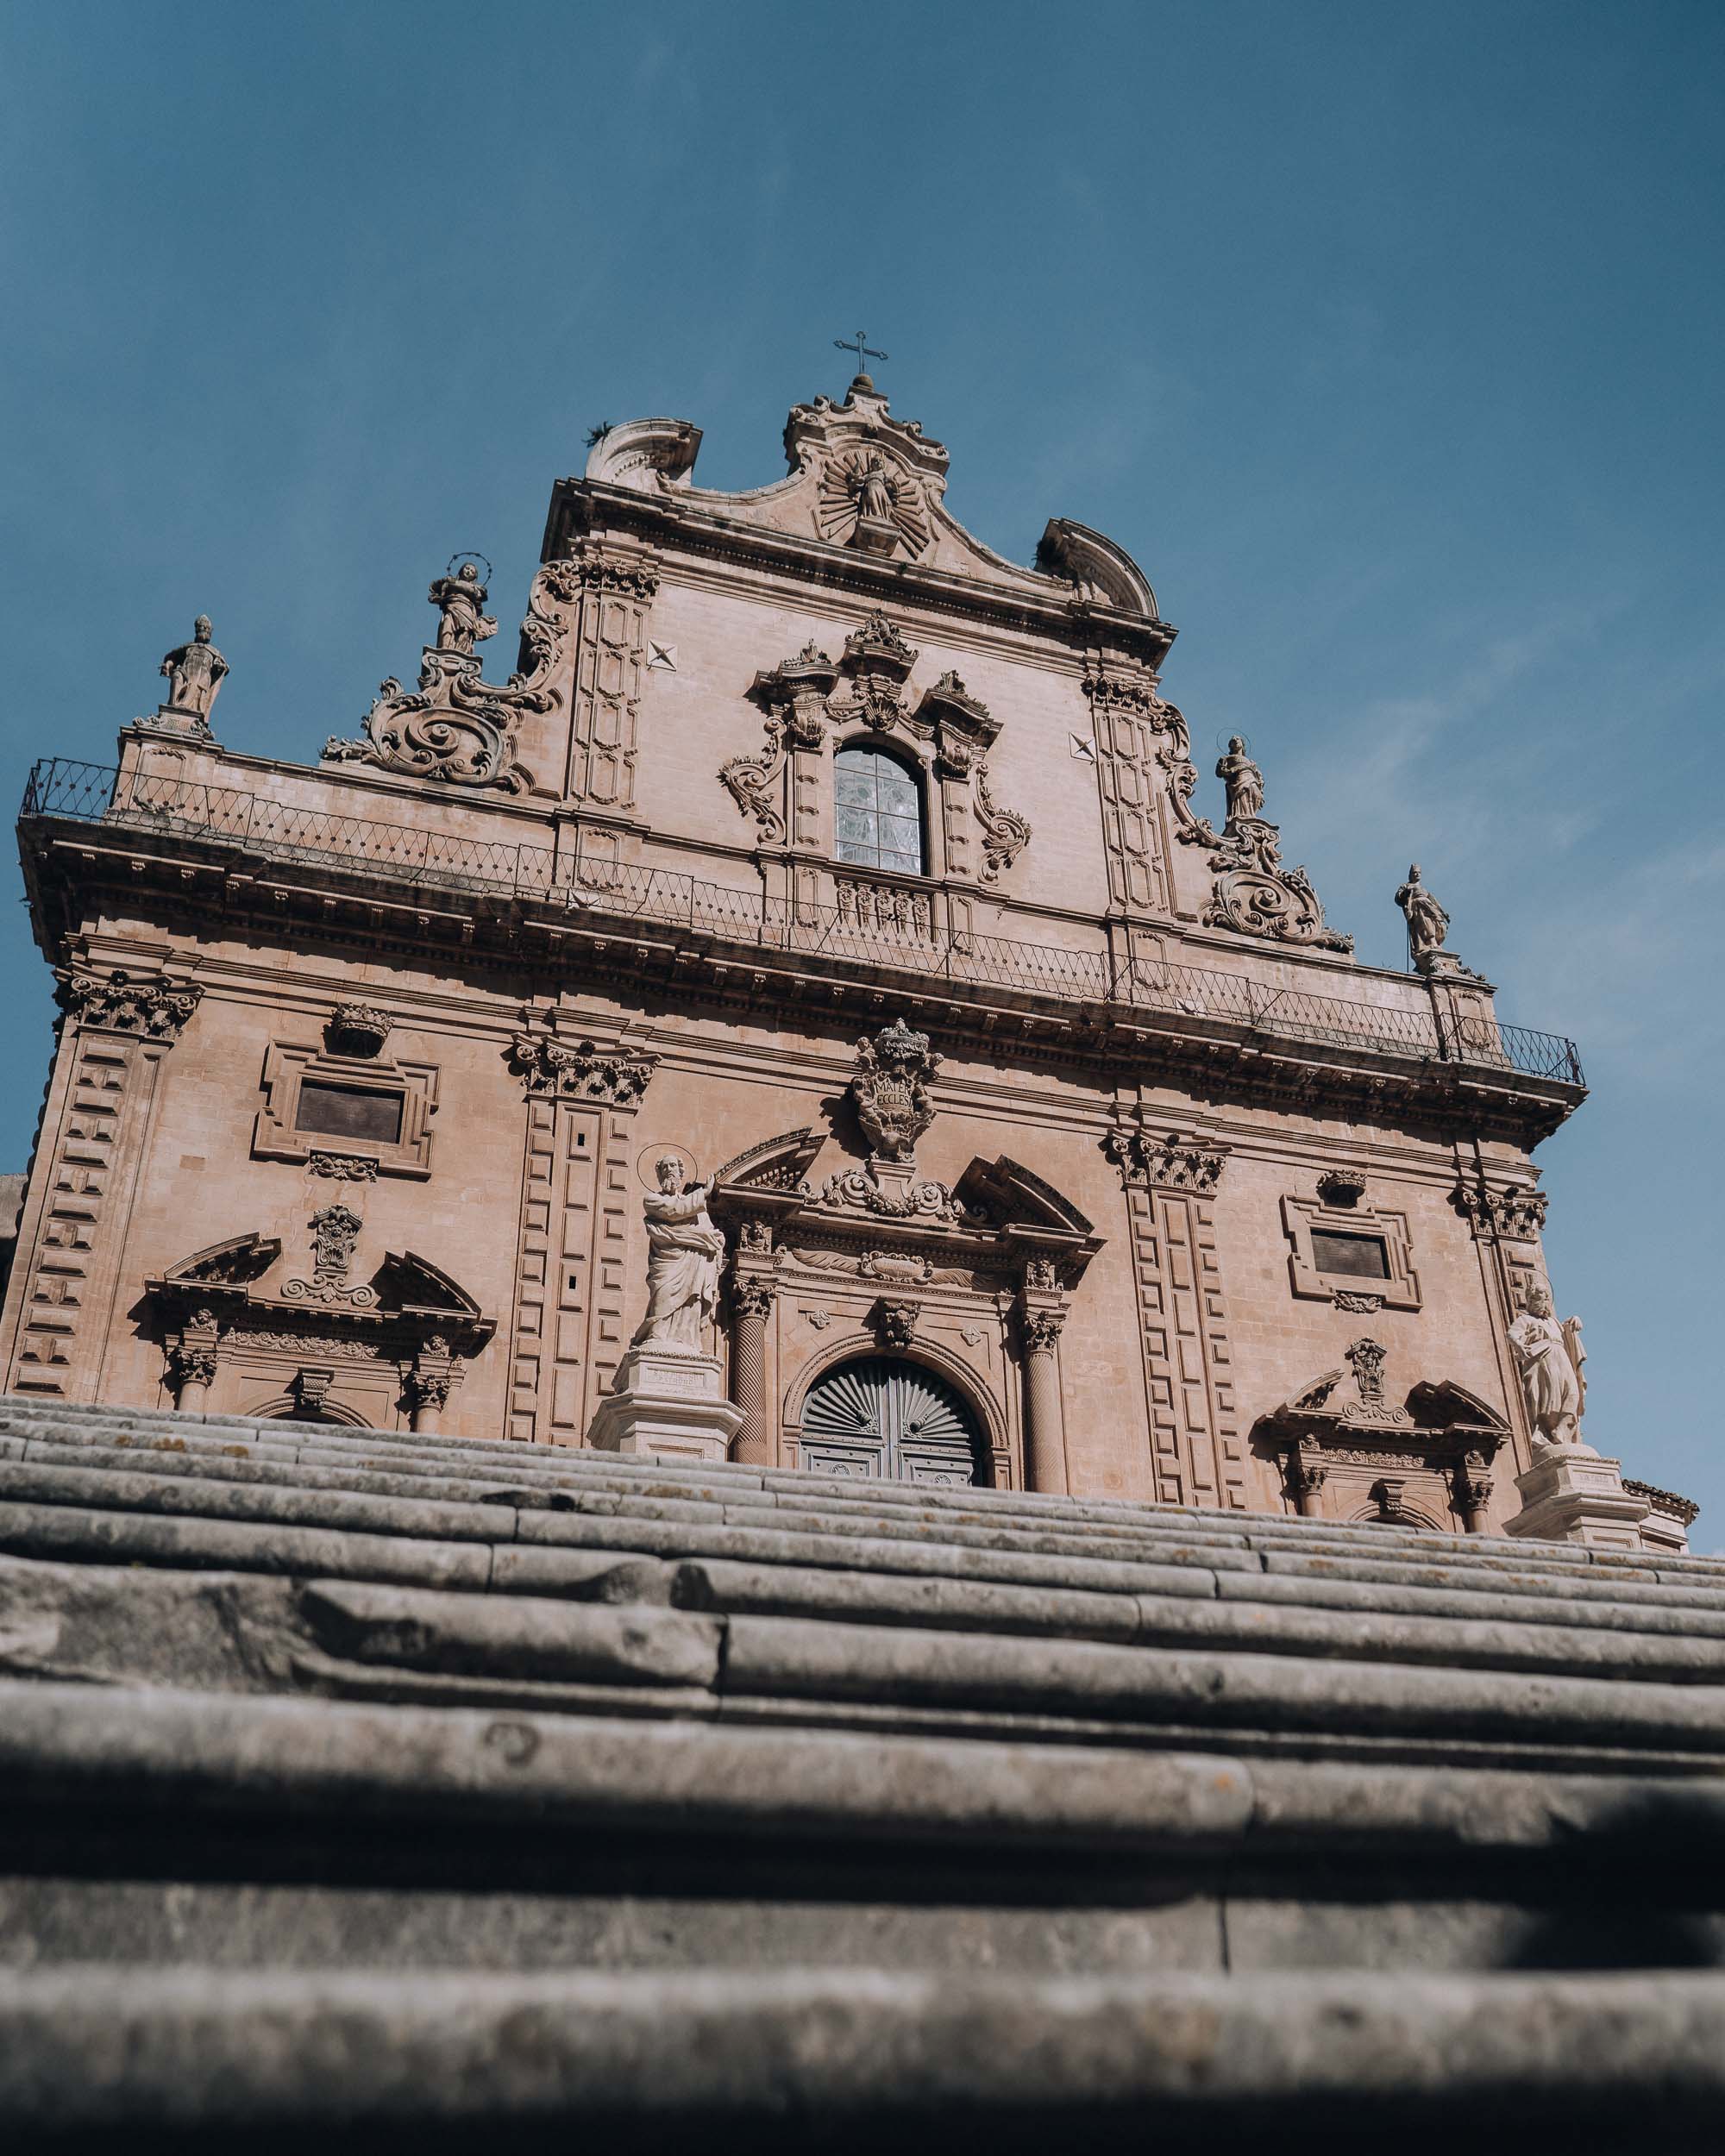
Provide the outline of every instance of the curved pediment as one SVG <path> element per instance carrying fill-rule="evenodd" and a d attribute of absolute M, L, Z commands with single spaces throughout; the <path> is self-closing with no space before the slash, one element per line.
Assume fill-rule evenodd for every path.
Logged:
<path fill-rule="evenodd" d="M 945 506 L 949 453 L 913 422 L 897 420 L 869 376 L 857 376 L 841 403 L 822 395 L 792 410 L 784 433 L 789 476 L 759 488 L 731 492 L 701 488 L 689 484 L 701 433 L 688 421 L 659 418 L 632 421 L 608 428 L 593 446 L 585 467 L 587 480 L 674 498 L 692 511 L 860 554 L 867 558 L 960 576 L 1041 601 L 1104 606 L 1160 625 L 1151 586 L 1122 548 L 1082 525 L 1056 519 L 1045 530 L 1034 568 L 1007 561 L 958 523 Z"/>
<path fill-rule="evenodd" d="M 281 1254 L 281 1241 L 254 1232 L 208 1245 L 171 1266 L 163 1276 L 165 1285 L 186 1288 L 235 1287 L 248 1285 L 260 1278 Z"/>

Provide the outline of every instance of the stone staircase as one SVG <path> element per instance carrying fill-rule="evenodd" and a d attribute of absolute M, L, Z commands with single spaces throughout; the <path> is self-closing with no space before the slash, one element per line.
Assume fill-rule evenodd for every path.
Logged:
<path fill-rule="evenodd" d="M 566 2144 L 572 2127 L 642 2148 L 720 2131 L 768 2147 L 1068 2138 L 1207 2148 L 1248 2131 L 1322 2133 L 1334 2147 L 1533 2144 L 1560 2128 L 1570 2148 L 1716 2146 L 1725 2059 L 1725 1562 L 1434 1536 L 1408 1530 L 631 1461 L 606 1454 L 9 1400 L 0 1421 L 0 2136 L 70 2147 L 330 2144 L 452 2148 L 500 2128 L 513 2148 Z"/>

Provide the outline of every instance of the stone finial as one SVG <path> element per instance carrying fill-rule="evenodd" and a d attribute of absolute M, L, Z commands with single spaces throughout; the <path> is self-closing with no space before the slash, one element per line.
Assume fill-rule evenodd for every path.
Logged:
<path fill-rule="evenodd" d="M 1395 902 L 1405 915 L 1413 966 L 1421 972 L 1431 970 L 1433 959 L 1446 941 L 1450 918 L 1433 894 L 1421 882 L 1419 864 L 1412 864 L 1407 880 L 1395 893 Z"/>
<path fill-rule="evenodd" d="M 850 1087 L 860 1124 L 875 1155 L 885 1162 L 904 1164 L 913 1163 L 915 1141 L 932 1125 L 937 1110 L 928 1087 L 943 1059 L 931 1050 L 929 1037 L 895 1019 L 870 1040 L 865 1037 L 856 1044 L 856 1065 Z"/>
<path fill-rule="evenodd" d="M 159 709 L 165 717 L 191 719 L 200 730 L 208 731 L 210 715 L 222 681 L 230 668 L 212 641 L 212 625 L 209 617 L 201 614 L 196 620 L 192 639 L 165 655 L 159 671 L 169 682 L 168 696 Z"/>

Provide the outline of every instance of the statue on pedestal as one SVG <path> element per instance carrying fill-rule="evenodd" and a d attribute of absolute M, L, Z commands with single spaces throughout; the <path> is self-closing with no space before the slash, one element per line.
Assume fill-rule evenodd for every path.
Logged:
<path fill-rule="evenodd" d="M 1537 1452 L 1550 1447 L 1572 1449 L 1583 1446 L 1579 1425 L 1584 1405 L 1585 1385 L 1580 1319 L 1573 1317 L 1561 1325 L 1555 1319 L 1549 1293 L 1537 1282 L 1528 1292 L 1527 1307 L 1509 1327 L 1508 1335 L 1520 1376 Z"/>
<path fill-rule="evenodd" d="M 1445 943 L 1450 918 L 1433 894 L 1421 883 L 1420 866 L 1414 864 L 1409 868 L 1408 881 L 1396 891 L 1395 901 L 1406 918 L 1411 955 L 1416 969 L 1428 970 L 1429 962 Z"/>
<path fill-rule="evenodd" d="M 164 655 L 159 672 L 169 680 L 168 698 L 161 709 L 191 715 L 206 725 L 221 682 L 230 669 L 220 652 L 212 645 L 212 624 L 207 616 L 199 615 L 195 624 L 193 639 Z"/>
<path fill-rule="evenodd" d="M 471 656 L 476 642 L 495 636 L 499 623 L 483 612 L 488 595 L 475 563 L 467 561 L 455 575 L 446 575 L 431 583 L 428 599 L 441 611 L 436 649 Z"/>
<path fill-rule="evenodd" d="M 1261 770 L 1246 753 L 1244 737 L 1232 736 L 1229 742 L 1227 754 L 1218 761 L 1215 774 L 1224 781 L 1226 791 L 1226 824 L 1231 826 L 1242 820 L 1255 820 L 1262 815 L 1265 793 Z"/>
<path fill-rule="evenodd" d="M 655 1163 L 660 1192 L 646 1196 L 643 1207 L 649 1244 L 648 1311 L 630 1343 L 630 1347 L 654 1347 L 697 1354 L 703 1352 L 703 1327 L 716 1313 L 724 1240 L 706 1209 L 709 1186 L 700 1181 L 685 1186 L 682 1162 L 669 1154 Z"/>

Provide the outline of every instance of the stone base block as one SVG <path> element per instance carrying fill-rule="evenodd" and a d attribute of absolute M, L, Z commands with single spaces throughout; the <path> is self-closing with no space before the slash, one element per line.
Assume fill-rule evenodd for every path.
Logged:
<path fill-rule="evenodd" d="M 1590 1447 L 1550 1453 L 1515 1482 L 1522 1501 L 1522 1509 L 1505 1523 L 1505 1532 L 1519 1538 L 1578 1543 L 1599 1547 L 1632 1550 L 1640 1548 L 1640 1524 L 1649 1510 L 1648 1500 L 1624 1488 L 1619 1461 L 1601 1457 Z"/>
<path fill-rule="evenodd" d="M 620 1364 L 614 1390 L 599 1405 L 587 1435 L 593 1448 L 671 1460 L 725 1461 L 744 1413 L 724 1397 L 722 1366 L 714 1357 L 672 1351 L 649 1345 L 630 1350 Z"/>

